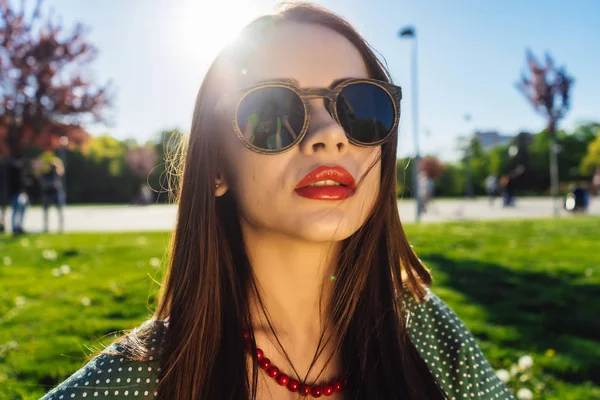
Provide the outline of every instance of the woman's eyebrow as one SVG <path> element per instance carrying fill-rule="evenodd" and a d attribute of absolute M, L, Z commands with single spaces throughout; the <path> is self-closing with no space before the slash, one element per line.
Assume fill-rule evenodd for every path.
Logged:
<path fill-rule="evenodd" d="M 264 80 L 257 82 L 257 84 L 280 82 L 287 83 L 295 86 L 301 89 L 301 86 L 298 80 L 294 78 L 289 78 L 285 77 L 283 78 L 272 78 Z M 341 77 L 343 78 L 338 78 L 332 81 L 327 87 L 332 88 L 345 81 L 352 79 L 358 79 L 355 77 Z"/>
<path fill-rule="evenodd" d="M 300 87 L 299 81 L 294 78 L 272 78 L 270 79 L 262 80 L 257 83 L 258 84 L 270 83 L 279 82 L 287 83 L 293 85 L 297 87 Z"/>

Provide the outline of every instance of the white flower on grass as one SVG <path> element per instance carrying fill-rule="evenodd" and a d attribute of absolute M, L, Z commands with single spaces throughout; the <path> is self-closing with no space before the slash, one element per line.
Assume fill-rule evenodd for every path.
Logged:
<path fill-rule="evenodd" d="M 82 297 L 81 300 L 80 300 L 83 306 L 87 307 L 91 305 L 91 299 L 88 297 Z"/>
<path fill-rule="evenodd" d="M 25 238 L 23 238 L 20 242 L 21 246 L 26 248 L 30 246 L 30 242 L 29 239 Z"/>
<path fill-rule="evenodd" d="M 514 364 L 510 367 L 510 375 L 513 376 L 517 375 L 518 371 L 518 366 Z"/>
<path fill-rule="evenodd" d="M 45 250 L 44 250 L 42 254 L 43 258 L 47 260 L 52 261 L 56 260 L 57 256 L 57 252 L 55 250 L 47 249 Z"/>
<path fill-rule="evenodd" d="M 497 378 L 498 377 L 502 382 L 507 383 L 510 379 L 510 374 L 504 369 L 500 369 L 496 371 Z"/>
<path fill-rule="evenodd" d="M 160 259 L 156 257 L 152 257 L 149 262 L 152 267 L 156 267 L 155 268 L 160 266 Z"/>
<path fill-rule="evenodd" d="M 526 370 L 532 367 L 534 363 L 533 359 L 530 355 L 527 355 L 520 357 L 518 361 L 519 368 L 522 370 Z"/>
<path fill-rule="evenodd" d="M 59 277 L 61 274 L 60 270 L 57 268 L 53 268 L 52 271 L 52 275 L 56 277 Z"/>
<path fill-rule="evenodd" d="M 143 236 L 138 236 L 136 239 L 136 243 L 141 246 L 144 245 L 148 244 L 148 240 L 147 237 Z"/>
<path fill-rule="evenodd" d="M 5 256 L 4 258 L 3 256 L 3 264 L 6 266 L 10 266 L 12 264 L 12 260 L 9 256 Z"/>
<path fill-rule="evenodd" d="M 65 264 L 61 266 L 60 269 L 61 274 L 66 275 L 70 273 L 71 271 L 71 269 L 69 265 Z"/>
<path fill-rule="evenodd" d="M 587 268 L 584 273 L 586 277 L 591 277 L 593 275 L 593 271 L 592 268 Z"/>
<path fill-rule="evenodd" d="M 519 389 L 516 395 L 518 400 L 532 400 L 533 398 L 533 394 L 531 390 L 526 388 L 522 388 L 520 389 Z"/>
<path fill-rule="evenodd" d="M 26 301 L 26 298 L 23 296 L 18 296 L 15 298 L 15 302 L 16 306 L 20 307 L 25 305 Z"/>

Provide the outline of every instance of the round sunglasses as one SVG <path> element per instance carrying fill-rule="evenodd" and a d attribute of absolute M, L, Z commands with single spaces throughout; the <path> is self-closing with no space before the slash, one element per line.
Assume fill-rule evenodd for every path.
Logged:
<path fill-rule="evenodd" d="M 400 112 L 401 88 L 390 83 L 372 79 L 346 79 L 338 82 L 330 88 L 299 88 L 292 80 L 279 80 L 262 83 L 243 90 L 232 122 L 235 133 L 246 147 L 261 154 L 276 154 L 289 150 L 303 139 L 308 129 L 311 111 L 310 99 L 323 98 L 325 107 L 333 118 L 343 129 L 350 143 L 363 147 L 380 145 L 391 138 L 395 132 L 399 122 Z"/>

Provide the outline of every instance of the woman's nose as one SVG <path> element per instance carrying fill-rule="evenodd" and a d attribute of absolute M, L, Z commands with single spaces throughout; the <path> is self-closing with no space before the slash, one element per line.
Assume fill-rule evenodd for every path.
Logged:
<path fill-rule="evenodd" d="M 341 153 L 346 151 L 349 145 L 347 138 L 343 129 L 333 117 L 325 106 L 323 99 L 319 99 L 310 101 L 310 105 L 309 126 L 306 135 L 300 144 L 300 149 L 303 153 L 308 154 L 319 152 L 330 152 Z"/>

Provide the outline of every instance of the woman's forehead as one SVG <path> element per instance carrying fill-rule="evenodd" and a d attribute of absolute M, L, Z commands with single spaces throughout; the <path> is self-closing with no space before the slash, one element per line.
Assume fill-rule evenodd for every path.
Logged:
<path fill-rule="evenodd" d="M 350 41 L 340 34 L 323 26 L 289 22 L 273 28 L 256 43 L 240 38 L 236 46 L 244 53 L 244 57 L 233 57 L 242 60 L 224 66 L 224 83 L 232 90 L 242 89 L 263 81 L 278 79 L 286 79 L 295 81 L 300 87 L 328 87 L 334 82 L 342 78 L 368 78 L 368 72 L 360 52 Z"/>

